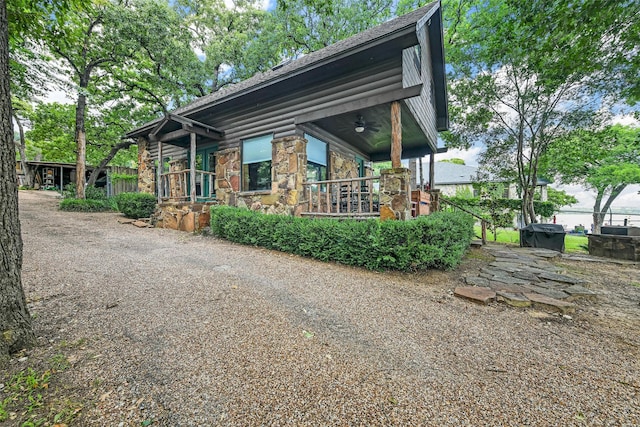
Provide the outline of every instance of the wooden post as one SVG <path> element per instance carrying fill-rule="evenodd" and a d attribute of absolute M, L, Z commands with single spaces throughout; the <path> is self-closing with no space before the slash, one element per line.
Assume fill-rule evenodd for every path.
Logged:
<path fill-rule="evenodd" d="M 400 104 L 397 100 L 391 103 L 391 154 L 392 168 L 401 168 L 402 137 L 401 116 Z"/>
<path fill-rule="evenodd" d="M 163 146 L 162 141 L 158 140 L 158 155 L 157 178 L 157 185 L 156 183 L 157 191 L 158 203 L 162 202 L 163 185 L 162 178 L 164 164 L 163 163 Z"/>
<path fill-rule="evenodd" d="M 60 169 L 60 190 L 61 194 L 62 194 L 64 190 L 63 181 L 63 174 L 64 176 L 63 170 L 63 166 L 61 166 Z M 26 170 L 25 172 L 25 177 L 26 175 Z"/>
<path fill-rule="evenodd" d="M 430 160 L 429 181 L 429 187 L 430 191 L 434 189 L 435 179 L 435 153 L 431 152 L 433 153 L 430 153 Z"/>
<path fill-rule="evenodd" d="M 190 134 L 190 188 L 190 199 L 191 203 L 196 203 L 196 134 L 192 132 Z"/>

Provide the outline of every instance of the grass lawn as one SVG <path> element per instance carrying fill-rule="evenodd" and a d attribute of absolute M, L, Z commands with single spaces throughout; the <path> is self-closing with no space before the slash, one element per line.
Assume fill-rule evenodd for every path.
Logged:
<path fill-rule="evenodd" d="M 585 235 L 579 235 L 567 234 L 565 237 L 565 252 L 589 253 L 587 250 L 588 240 Z M 497 242 L 511 244 L 519 244 L 519 230 L 498 228 L 497 233 Z M 494 241 L 494 234 L 489 230 L 487 230 L 487 241 Z M 481 228 L 477 225 L 475 228 L 475 234 L 480 237 L 481 234 Z"/>

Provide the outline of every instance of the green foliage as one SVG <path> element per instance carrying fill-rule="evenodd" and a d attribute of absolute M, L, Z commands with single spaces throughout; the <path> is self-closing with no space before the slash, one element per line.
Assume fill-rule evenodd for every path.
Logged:
<path fill-rule="evenodd" d="M 31 125 L 31 129 L 24 133 L 27 140 L 27 154 L 30 159 L 40 154 L 42 160 L 55 162 L 76 163 L 76 144 L 74 140 L 75 128 L 75 106 L 70 104 L 48 103 L 37 104 L 33 111 L 24 113 Z M 149 118 L 151 116 L 137 114 L 135 109 L 122 102 L 116 105 L 110 105 L 107 111 L 94 111 L 87 115 L 85 124 L 87 135 L 87 149 L 86 158 L 88 164 L 97 165 L 105 158 L 115 144 L 119 143 L 121 136 L 139 121 Z M 127 150 L 120 150 L 110 164 L 120 166 L 129 166 L 137 160 L 137 148 L 131 148 Z"/>
<path fill-rule="evenodd" d="M 39 104 L 32 112 L 27 113 L 27 117 L 31 124 L 30 130 L 25 131 L 25 136 L 27 140 L 27 149 L 32 158 L 38 153 L 44 161 L 71 163 L 75 163 L 76 158 L 75 153 L 74 131 L 75 121 L 75 106 L 68 104 L 51 103 L 47 104 Z"/>
<path fill-rule="evenodd" d="M 61 200 L 59 208 L 63 211 L 84 212 L 102 212 L 109 211 L 113 210 L 113 206 L 108 200 L 82 199 L 70 198 Z"/>
<path fill-rule="evenodd" d="M 617 125 L 606 127 L 600 130 L 578 130 L 558 140 L 553 143 L 544 159 L 544 164 L 547 171 L 557 177 L 564 184 L 579 184 L 596 191 L 596 202 L 594 206 L 594 213 L 598 218 L 596 225 L 601 225 L 604 217 L 601 213 L 607 211 L 615 199 L 628 185 L 640 183 L 640 129 Z"/>
<path fill-rule="evenodd" d="M 138 178 L 138 176 L 134 174 L 111 173 L 110 176 L 112 182 L 137 182 Z"/>
<path fill-rule="evenodd" d="M 539 160 L 551 143 L 571 130 L 591 125 L 600 119 L 596 112 L 603 109 L 602 97 L 610 94 L 617 102 L 620 97 L 620 75 L 614 69 L 633 78 L 633 86 L 638 87 L 638 52 L 618 44 L 620 40 L 637 40 L 639 2 L 630 0 L 597 2 L 586 0 L 571 2 L 555 2 L 492 0 L 445 0 L 443 7 L 446 31 L 445 39 L 448 67 L 451 132 L 445 135 L 448 146 L 465 146 L 478 142 L 486 146 L 480 163 L 495 176 L 515 181 L 522 190 L 522 211 L 530 221 L 535 217 L 532 201 L 538 175 Z M 627 54 L 626 64 L 621 58 Z M 414 3 L 409 0 L 400 3 Z"/>
<path fill-rule="evenodd" d="M 547 187 L 547 201 L 554 205 L 555 212 L 558 212 L 562 207 L 566 206 L 570 206 L 579 202 L 574 196 L 567 193 L 563 190 L 557 190 L 551 187 Z M 536 200 L 540 200 L 540 194 L 536 192 Z"/>
<path fill-rule="evenodd" d="M 377 270 L 399 270 L 406 271 L 432 269 L 451 269 L 459 263 L 473 236 L 473 219 L 466 214 L 441 212 L 409 221 L 366 221 L 298 218 L 290 216 L 268 215 L 237 208 L 215 205 L 211 210 L 211 230 L 214 235 L 239 243 L 264 247 L 314 258 L 324 261 L 330 261 Z"/>
<path fill-rule="evenodd" d="M 61 354 L 57 354 L 50 359 L 50 370 L 38 371 L 32 368 L 28 368 L 5 378 L 0 375 L 0 383 L 4 383 L 5 387 L 0 393 L 0 424 L 11 417 L 11 425 L 26 427 L 56 425 L 70 425 L 82 409 L 82 405 L 67 399 L 60 401 L 52 387 L 54 373 L 70 368 L 67 358 Z"/>
<path fill-rule="evenodd" d="M 27 369 L 19 372 L 10 378 L 5 388 L 6 397 L 0 401 L 0 422 L 6 421 L 9 417 L 9 412 L 18 412 L 25 413 L 21 416 L 29 416 L 44 405 L 43 393 L 48 389 L 51 374 L 50 370 L 40 373 L 31 368 Z"/>
<path fill-rule="evenodd" d="M 365 30 L 385 21 L 391 17 L 390 13 L 393 2 L 389 0 L 335 0 L 331 1 L 321 0 L 278 0 L 274 14 L 277 25 L 275 29 L 285 57 L 292 57 L 318 50 L 329 45 Z"/>
<path fill-rule="evenodd" d="M 115 198 L 118 210 L 128 217 L 136 219 L 139 218 L 147 218 L 151 216 L 155 209 L 157 200 L 154 195 L 146 193 L 122 193 L 115 196 Z"/>
<path fill-rule="evenodd" d="M 449 159 L 445 159 L 438 161 L 440 162 L 456 164 L 461 165 L 465 165 L 465 161 L 463 159 L 459 158 L 453 158 Z"/>
<path fill-rule="evenodd" d="M 93 186 L 87 186 L 85 189 L 85 198 L 92 200 L 104 201 L 108 200 L 107 194 L 105 189 Z M 74 183 L 68 183 L 64 188 L 63 193 L 63 198 L 68 199 L 72 199 L 76 197 L 76 187 Z"/>
<path fill-rule="evenodd" d="M 510 221 L 498 221 L 498 227 L 508 227 L 512 224 L 513 216 L 521 207 L 521 200 L 517 199 L 512 199 L 498 198 L 492 199 L 476 197 L 469 198 L 465 197 L 447 197 L 448 200 L 461 207 L 467 209 L 484 217 L 489 221 L 492 221 L 490 212 L 496 212 L 505 211 L 509 212 Z M 556 205 L 552 202 L 548 202 L 534 201 L 535 210 L 542 218 L 550 218 L 557 212 Z"/>

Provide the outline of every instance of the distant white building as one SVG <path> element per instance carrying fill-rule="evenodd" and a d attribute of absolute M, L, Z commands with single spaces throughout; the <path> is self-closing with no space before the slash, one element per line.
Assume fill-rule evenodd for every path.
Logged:
<path fill-rule="evenodd" d="M 482 181 L 478 178 L 479 168 L 476 167 L 446 162 L 436 162 L 434 169 L 434 189 L 439 189 L 442 195 L 451 197 L 466 193 L 471 194 L 478 195 L 473 185 L 481 182 L 492 183 L 500 183 L 505 185 L 503 197 L 513 199 L 519 198 L 516 184 L 512 182 L 510 183 L 500 179 L 491 179 Z M 547 201 L 547 186 L 549 182 L 538 178 L 537 190 L 541 195 L 541 200 Z M 428 163 L 423 166 L 423 176 L 429 177 L 429 165 Z M 416 183 L 420 180 L 417 176 Z"/>

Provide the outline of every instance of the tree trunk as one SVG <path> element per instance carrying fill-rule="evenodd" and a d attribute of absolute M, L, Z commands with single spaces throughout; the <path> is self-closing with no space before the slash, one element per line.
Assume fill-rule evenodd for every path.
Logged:
<path fill-rule="evenodd" d="M 603 199 L 606 188 L 597 189 L 598 193 L 597 192 L 596 200 L 594 205 L 593 218 L 594 221 L 593 226 L 594 227 L 593 234 L 601 234 L 601 228 L 604 222 L 607 212 L 610 208 L 613 202 L 627 186 L 626 184 L 621 184 L 611 189 L 611 192 L 604 205 L 605 206 L 601 206 L 602 199 Z"/>
<path fill-rule="evenodd" d="M 529 225 L 530 223 L 535 222 L 535 215 L 533 212 L 533 193 L 530 187 L 523 188 L 522 197 L 521 213 L 525 225 Z"/>
<path fill-rule="evenodd" d="M 20 225 L 18 214 L 18 196 L 15 163 L 15 145 L 13 134 L 9 71 L 8 22 L 5 1 L 0 1 L 0 174 L 3 178 L 0 182 L 0 210 L 2 217 L 0 224 L 0 245 L 3 249 L 0 253 L 0 330 L 0 357 L 35 344 L 35 336 L 32 330 L 31 318 L 26 305 L 25 297 L 21 282 L 22 244 Z"/>
<path fill-rule="evenodd" d="M 18 126 L 19 132 L 19 136 L 20 144 L 18 145 L 18 149 L 20 156 L 21 168 L 24 173 L 25 181 L 24 183 L 26 187 L 32 188 L 34 180 L 35 170 L 30 167 L 27 162 L 28 160 L 26 153 L 26 142 L 24 133 L 24 129 L 21 121 L 19 117 L 14 113 L 12 115 Z"/>
<path fill-rule="evenodd" d="M 76 107 L 75 128 L 75 138 L 77 146 L 76 177 L 76 198 L 85 199 L 86 164 L 86 140 L 85 123 L 86 97 L 83 92 L 86 86 L 81 78 L 79 93 Z"/>
<path fill-rule="evenodd" d="M 108 164 L 115 156 L 121 149 L 127 149 L 132 145 L 134 141 L 130 140 L 126 140 L 119 143 L 112 147 L 109 153 L 101 162 L 96 169 L 94 169 L 90 175 L 88 180 L 87 185 L 94 185 L 100 173 L 105 170 Z"/>

